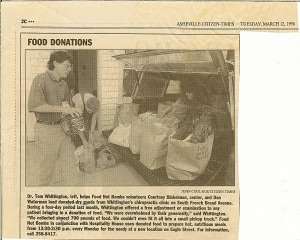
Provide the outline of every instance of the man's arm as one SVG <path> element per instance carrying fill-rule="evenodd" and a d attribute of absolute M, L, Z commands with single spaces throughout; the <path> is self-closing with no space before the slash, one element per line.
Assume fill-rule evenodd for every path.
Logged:
<path fill-rule="evenodd" d="M 51 105 L 46 102 L 45 97 L 44 91 L 41 79 L 38 78 L 40 77 L 36 77 L 33 81 L 30 92 L 29 97 L 28 104 L 28 108 L 29 112 L 33 112 L 54 113 L 64 113 L 72 115 L 74 117 L 75 115 L 79 116 L 82 112 L 82 110 L 77 108 L 65 107 L 60 106 L 56 105 Z"/>
<path fill-rule="evenodd" d="M 82 111 L 80 108 L 66 107 L 59 106 L 46 104 L 44 104 L 39 106 L 31 108 L 31 110 L 29 111 L 35 112 L 52 113 L 63 113 L 72 115 L 72 117 L 81 115 Z"/>

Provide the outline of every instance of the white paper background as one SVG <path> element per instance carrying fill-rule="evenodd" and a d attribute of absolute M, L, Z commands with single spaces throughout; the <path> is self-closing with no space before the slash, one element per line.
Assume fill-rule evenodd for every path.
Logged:
<path fill-rule="evenodd" d="M 239 160 L 240 200 L 240 240 L 291 239 L 300 240 L 300 34 L 252 33 L 241 33 L 241 66 L 239 110 Z M 298 2 L 298 16 L 300 15 Z"/>
<path fill-rule="evenodd" d="M 264 240 L 268 239 L 277 240 L 300 240 L 300 34 L 241 33 L 241 65 L 239 112 L 239 176 L 241 201 L 240 208 L 240 240 Z M 300 6 L 298 2 L 298 16 L 300 16 Z"/>

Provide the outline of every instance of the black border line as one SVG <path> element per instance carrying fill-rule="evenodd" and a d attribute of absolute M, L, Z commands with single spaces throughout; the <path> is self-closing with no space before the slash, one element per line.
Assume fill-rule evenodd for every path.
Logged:
<path fill-rule="evenodd" d="M 49 2 L 113 2 L 113 0 L 89 0 L 85 1 L 81 0 L 44 0 L 42 1 Z M 244 2 L 256 3 L 259 2 L 269 2 L 273 3 L 280 2 L 300 2 L 300 1 L 295 0 L 277 1 L 272 0 L 268 1 L 268 0 L 263 1 L 255 0 L 245 0 Z M 184 2 L 186 1 L 180 0 L 142 0 L 145 2 Z M 240 2 L 240 0 L 207 0 L 204 2 Z M 13 2 L 17 2 L 15 3 L 23 2 L 39 2 L 40 0 L 17 0 Z M 117 0 L 120 2 L 140 2 L 140 0 Z M 190 0 L 187 2 L 198 2 L 200 1 L 194 0 Z M 12 2 L 9 0 L 2 0 L 2 2 Z"/>
<path fill-rule="evenodd" d="M 2 224 L 3 215 L 2 217 L 3 207 L 3 189 L 2 191 L 3 187 L 3 170 L 2 157 L 0 157 L 0 190 L 1 188 L 0 193 L 0 237 L 2 240 L 2 234 L 3 236 L 2 229 Z M 0 131 L 0 139 L 2 139 L 2 131 Z M 0 152 L 1 154 L 2 147 L 2 143 L 0 146 Z M 0 91 L 1 89 L 1 80 L 0 81 Z M 1 69 L 1 63 L 0 66 L 0 72 L 2 72 Z M 0 106 L 0 112 L 2 112 L 1 109 L 1 103 Z M 1 52 L 0 54 L 0 60 L 1 58 Z M 0 127 L 1 129 L 1 125 L 0 123 Z M 1 29 L 0 31 L 1 33 Z M 1 43 L 1 39 L 0 41 Z M 1 76 L 0 78 L 1 79 Z"/>
<path fill-rule="evenodd" d="M 41 34 L 50 35 L 48 34 L 57 35 L 80 35 L 78 34 L 87 35 L 87 34 L 94 35 L 188 35 L 186 36 L 193 35 L 227 35 L 225 36 L 232 35 L 240 35 L 238 34 L 233 33 L 229 34 L 207 34 L 187 33 L 166 33 L 128 33 L 129 32 L 121 33 L 123 32 L 117 33 L 81 33 L 83 32 L 75 33 L 74 32 L 68 33 L 49 32 L 45 33 L 29 32 L 22 32 L 22 34 Z M 116 49 L 115 47 L 114 49 Z"/>
<path fill-rule="evenodd" d="M 75 49 L 67 49 L 70 50 L 115 50 L 122 50 L 125 48 L 119 48 L 121 49 L 116 48 L 108 49 L 110 48 L 102 49 L 97 49 L 77 48 Z M 239 42 L 239 52 L 240 50 L 240 34 L 191 34 L 194 35 L 200 35 L 198 36 L 205 35 L 233 35 L 238 36 Z M 33 51 L 38 50 L 36 51 L 43 50 L 54 50 L 53 48 L 47 49 L 49 48 L 45 48 L 41 49 L 25 49 L 25 65 L 26 63 L 26 51 L 29 50 Z M 91 186 L 55 186 L 58 187 L 97 187 L 97 185 L 93 185 Z M 25 92 L 26 90 L 26 65 L 25 67 Z M 119 186 L 109 185 L 105 185 L 105 187 L 121 187 Z M 20 50 L 21 48 L 21 38 L 23 33 L 21 31 L 20 36 Z M 52 34 L 50 33 L 29 33 L 31 34 Z M 25 103 L 25 105 L 25 116 L 26 114 L 26 110 L 27 108 Z M 25 186 L 28 187 L 35 187 L 33 186 L 26 186 L 26 180 L 25 182 Z M 20 82 L 20 94 L 21 92 L 21 80 Z M 20 57 L 20 68 L 21 66 L 21 55 Z M 92 33 L 81 33 L 84 34 L 94 34 Z M 188 34 L 177 34 L 180 35 L 190 35 Z M 220 50 L 229 50 L 227 49 L 217 49 Z M 52 186 L 42 186 L 45 187 L 54 187 Z M 20 81 L 21 79 L 21 70 L 20 72 Z M 25 127 L 26 125 L 26 116 L 25 118 Z M 126 185 L 123 187 L 133 187 L 131 186 L 126 186 Z M 239 62 L 240 60 L 240 53 L 239 55 Z M 26 130 L 25 132 L 25 139 L 26 137 Z M 26 93 L 25 95 L 25 101 L 26 99 Z M 21 97 L 20 99 L 20 105 L 21 103 Z M 26 153 L 26 147 L 25 149 L 25 155 Z M 170 35 L 175 35 L 173 34 L 167 34 Z M 21 133 L 21 128 L 20 130 L 20 135 Z M 57 33 L 57 34 L 61 34 L 61 33 Z M 72 34 L 76 34 L 78 33 L 74 33 Z M 21 124 L 21 120 L 20 118 L 20 122 Z M 141 186 L 137 186 L 135 187 L 139 187 Z M 177 187 L 181 187 L 183 186 L 179 186 Z M 29 34 L 28 33 L 24 33 L 27 34 Z M 64 33 L 62 33 L 62 34 L 66 34 Z M 234 127 L 236 127 L 235 124 Z M 102 33 L 97 33 L 100 34 Z M 235 89 L 235 84 L 234 87 Z M 231 187 L 233 186 L 228 186 Z"/>
<path fill-rule="evenodd" d="M 21 113 L 22 113 L 21 103 L 22 85 L 21 83 L 22 79 L 22 70 L 21 72 L 22 66 L 22 34 L 53 34 L 51 33 L 32 33 L 20 32 L 20 90 L 20 146 L 21 151 L 22 139 L 22 128 L 21 123 L 22 117 Z M 20 150 L 20 182 L 19 211 L 20 216 L 19 217 L 19 238 L 21 238 L 21 213 L 22 205 L 21 207 L 22 193 L 22 174 L 21 176 L 22 170 L 22 154 Z M 165 186 L 111 186 L 113 185 L 99 186 L 95 185 L 93 186 L 42 186 L 45 187 L 51 187 L 49 188 L 58 187 L 70 187 L 85 188 L 106 187 L 146 187 L 167 187 Z M 239 76 L 240 74 L 240 34 L 175 34 L 178 35 L 196 35 L 200 36 L 205 35 L 224 35 L 231 36 L 233 35 L 238 37 L 238 41 L 239 45 L 238 44 L 239 60 Z M 35 188 L 35 186 L 26 186 L 26 130 L 25 128 L 25 187 L 28 188 Z M 54 50 L 53 48 L 49 49 L 25 49 L 25 79 L 24 77 L 25 83 L 25 93 L 26 91 L 26 50 Z M 106 48 L 107 49 L 91 49 L 83 48 L 86 50 L 121 50 L 117 48 L 110 49 Z M 26 129 L 26 93 L 25 95 L 25 127 Z M 120 34 L 124 35 L 124 33 L 96 33 L 97 34 L 111 34 L 115 35 L 116 34 Z M 153 34 L 155 33 L 142 33 L 145 35 L 160 35 L 159 33 Z M 236 187 L 236 179 L 233 181 L 235 182 L 233 186 L 218 186 L 221 187 Z M 94 33 L 71 33 L 74 34 L 89 34 L 93 35 Z M 234 121 L 234 133 L 236 132 L 236 121 Z M 173 186 L 178 188 L 187 187 L 185 186 Z M 237 140 L 234 134 L 234 139 L 235 145 Z M 77 48 L 73 50 L 83 50 L 83 49 Z M 236 176 L 236 163 L 234 171 Z M 234 84 L 236 80 L 236 69 L 235 71 L 235 79 Z M 69 34 L 67 33 L 55 33 L 58 34 Z M 176 35 L 174 34 L 163 34 L 166 35 Z M 59 49 L 64 49 L 63 46 Z M 234 85 L 234 92 L 235 90 L 235 83 Z M 224 49 L 217 49 L 220 50 L 226 50 Z M 193 186 L 198 188 L 199 186 Z M 234 115 L 236 118 L 236 113 Z M 212 187 L 217 187 L 216 185 Z M 67 49 L 72 50 L 74 49 Z M 194 187 L 190 186 L 188 187 Z M 137 33 L 132 33 L 135 34 Z M 204 50 L 206 49 L 201 49 Z M 201 187 L 205 186 L 200 186 Z M 147 239 L 150 240 L 152 239 Z"/>
<path fill-rule="evenodd" d="M 134 185 L 128 186 L 124 185 L 119 186 L 113 185 L 107 185 L 103 186 L 99 185 L 81 186 L 65 186 L 61 185 L 63 186 L 43 186 L 43 188 L 46 187 L 165 187 L 163 186 L 152 186 Z M 116 48 L 108 49 L 110 48 L 101 49 L 97 49 L 79 48 L 73 49 L 65 48 L 62 46 L 63 47 L 59 49 L 70 50 L 124 50 L 124 48 Z M 191 34 L 194 35 L 200 35 L 198 36 L 207 35 L 233 35 L 238 36 L 239 45 L 240 43 L 240 34 Z M 32 49 L 26 49 L 25 47 L 25 50 L 33 50 L 33 51 L 38 50 L 36 51 L 43 50 L 56 50 L 52 48 Z M 25 187 L 31 187 L 35 188 L 40 186 L 26 186 L 26 180 L 25 183 Z M 52 34 L 50 33 L 29 33 L 32 34 Z M 20 36 L 20 41 L 21 43 L 21 38 L 23 33 L 21 31 Z M 25 92 L 26 90 L 26 75 L 25 77 Z M 27 109 L 25 105 L 25 116 L 27 111 Z M 81 33 L 84 34 L 90 34 L 92 35 L 94 33 Z M 26 61 L 26 51 L 25 52 L 25 63 Z M 229 50 L 227 49 L 217 49 L 220 50 Z M 183 186 L 173 186 L 176 187 L 185 187 Z M 147 35 L 153 35 L 152 33 L 148 34 L 147 32 Z M 56 33 L 59 34 L 66 34 L 64 33 Z M 178 34 L 181 35 L 188 35 L 186 34 Z M 240 45 L 239 46 L 238 48 L 240 52 Z M 25 132 L 25 139 L 26 137 L 26 130 Z M 166 34 L 169 35 L 175 35 L 173 34 Z M 230 187 L 234 187 L 235 185 L 233 186 L 227 186 Z M 25 163 L 26 161 L 26 156 L 25 157 Z M 26 123 L 26 118 L 25 120 L 25 125 Z M 20 135 L 21 133 L 21 128 L 20 130 Z M 25 149 L 25 153 L 26 155 L 26 150 Z M 202 49 L 200 50 L 204 50 L 206 49 Z M 25 93 L 25 97 L 26 99 L 26 95 Z M 234 128 L 236 127 L 234 124 Z M 26 33 L 24 34 L 29 34 L 27 33 Z M 75 33 L 73 34 L 78 34 L 76 33 Z M 97 34 L 102 34 L 100 33 L 99 33 Z M 20 65 L 21 67 L 21 62 Z"/>
<path fill-rule="evenodd" d="M 20 97 L 19 95 L 20 101 L 20 145 L 20 149 L 22 152 L 22 124 L 21 126 L 22 122 L 21 123 L 22 117 L 21 113 L 22 111 L 21 98 L 22 94 L 21 87 L 22 78 L 21 78 L 22 73 L 21 69 L 22 69 L 21 61 L 22 63 L 21 40 L 21 34 L 20 36 L 20 84 Z M 22 178 L 22 154 L 20 151 L 20 202 L 19 217 L 20 221 L 19 222 L 19 238 L 21 238 L 21 210 L 22 190 L 21 180 Z M 25 106 L 26 104 L 26 93 L 25 95 Z M 26 145 L 25 146 L 25 157 L 26 155 Z M 26 66 L 25 68 L 25 77 L 26 75 Z M 26 65 L 26 57 L 25 58 L 25 67 Z M 25 86 L 25 92 L 26 90 L 26 84 Z M 26 114 L 25 116 L 25 122 L 26 120 Z M 25 172 L 26 170 L 26 165 L 25 167 Z M 25 130 L 26 132 L 26 128 L 25 126 Z M 26 138 L 26 134 L 25 132 L 25 136 Z M 24 54 L 26 55 L 26 53 Z M 24 142 L 26 143 L 26 141 Z M 26 122 L 25 123 L 26 125 Z"/>

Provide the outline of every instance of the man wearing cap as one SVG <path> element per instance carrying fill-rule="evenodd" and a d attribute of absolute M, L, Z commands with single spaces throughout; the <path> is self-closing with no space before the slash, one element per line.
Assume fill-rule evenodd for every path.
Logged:
<path fill-rule="evenodd" d="M 69 89 L 64 79 L 67 77 L 71 70 L 72 59 L 65 51 L 56 51 L 51 54 L 48 63 L 48 69 L 47 71 L 36 76 L 33 81 L 29 95 L 28 106 L 29 112 L 34 112 L 37 120 L 34 131 L 35 131 L 35 150 L 33 159 L 26 159 L 26 185 L 49 185 L 52 179 L 58 159 L 61 161 L 65 161 L 66 156 L 63 156 L 63 152 L 69 154 L 69 158 L 73 154 L 74 148 L 69 136 L 67 136 L 60 125 L 63 114 L 68 114 L 73 116 L 79 116 L 82 112 L 80 108 L 67 107 L 63 107 L 63 104 L 70 102 L 70 96 Z"/>

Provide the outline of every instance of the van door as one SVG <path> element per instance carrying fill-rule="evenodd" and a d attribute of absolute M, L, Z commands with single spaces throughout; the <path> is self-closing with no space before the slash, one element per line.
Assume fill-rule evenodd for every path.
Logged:
<path fill-rule="evenodd" d="M 234 128 L 234 117 L 235 105 L 234 98 L 235 100 L 234 91 L 234 72 L 232 71 L 229 72 L 223 53 L 219 50 L 211 50 L 209 52 L 216 67 L 217 67 L 220 78 L 224 87 L 224 91 L 226 95 L 226 102 L 228 110 L 230 114 L 231 122 L 231 126 L 233 130 Z M 232 51 L 230 51 L 231 57 L 234 61 L 234 56 L 231 55 L 235 53 Z"/>

